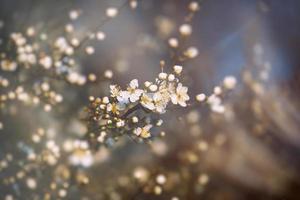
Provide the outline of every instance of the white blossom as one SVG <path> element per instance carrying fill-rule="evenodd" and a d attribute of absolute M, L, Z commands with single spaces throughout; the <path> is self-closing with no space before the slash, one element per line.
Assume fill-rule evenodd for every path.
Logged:
<path fill-rule="evenodd" d="M 178 74 L 180 74 L 182 71 L 182 66 L 178 65 L 175 65 L 173 68 L 175 73 Z"/>
<path fill-rule="evenodd" d="M 226 76 L 223 82 L 224 85 L 226 89 L 233 89 L 235 87 L 236 83 L 237 82 L 235 77 L 233 76 Z"/>
<path fill-rule="evenodd" d="M 183 107 L 186 107 L 187 106 L 186 101 L 188 101 L 190 99 L 187 93 L 188 89 L 188 88 L 183 86 L 181 85 L 183 84 L 179 83 L 176 89 L 176 93 L 171 95 L 171 100 L 173 104 L 178 104 Z"/>
<path fill-rule="evenodd" d="M 141 98 L 141 104 L 146 108 L 150 110 L 154 110 L 155 108 L 155 107 L 152 96 L 154 96 L 148 93 L 144 93 Z"/>
<path fill-rule="evenodd" d="M 134 130 L 134 134 L 143 138 L 149 138 L 151 135 L 150 130 L 152 127 L 152 125 L 150 124 L 147 125 L 141 128 L 139 127 Z"/>
<path fill-rule="evenodd" d="M 143 90 L 139 89 L 138 88 L 139 84 L 138 86 L 138 81 L 139 80 L 135 79 L 131 81 L 128 88 L 127 89 L 128 93 L 126 94 L 125 95 L 126 98 L 126 95 L 128 95 L 128 99 L 129 98 L 131 102 L 136 102 L 140 97 L 143 92 Z"/>
<path fill-rule="evenodd" d="M 120 95 L 120 88 L 116 85 L 110 85 L 110 89 L 111 97 L 116 97 Z"/>
<path fill-rule="evenodd" d="M 167 111 L 165 110 L 170 98 L 169 94 L 167 92 L 163 92 L 159 91 L 161 92 L 156 92 L 153 97 L 154 103 L 155 101 L 155 108 L 157 112 L 161 113 L 165 113 Z"/>

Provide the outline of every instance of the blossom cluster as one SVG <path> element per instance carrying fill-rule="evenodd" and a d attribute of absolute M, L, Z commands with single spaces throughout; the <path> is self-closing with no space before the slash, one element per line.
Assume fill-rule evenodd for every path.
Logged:
<path fill-rule="evenodd" d="M 108 97 L 98 98 L 90 97 L 91 105 L 89 108 L 89 122 L 94 121 L 90 124 L 89 131 L 89 135 L 93 137 L 97 137 L 98 142 L 102 143 L 106 141 L 110 138 L 114 138 L 122 134 L 132 134 L 136 137 L 146 139 L 151 137 L 150 129 L 154 126 L 159 126 L 162 124 L 162 120 L 153 120 L 152 115 L 165 113 L 169 104 L 178 105 L 182 107 L 187 107 L 187 102 L 190 98 L 188 94 L 188 87 L 184 86 L 180 81 L 180 76 L 182 72 L 182 66 L 176 64 L 173 68 L 173 73 L 169 73 L 163 72 L 159 73 L 154 82 L 146 81 L 141 88 L 137 79 L 131 80 L 126 89 L 122 89 L 119 85 L 110 85 L 110 96 Z M 143 113 L 151 115 L 146 116 Z"/>
<path fill-rule="evenodd" d="M 226 76 L 223 80 L 222 84 L 219 86 L 215 86 L 212 94 L 209 96 L 208 97 L 204 94 L 203 93 L 196 95 L 196 100 L 199 102 L 206 102 L 209 106 L 211 110 L 212 111 L 216 113 L 224 113 L 225 111 L 225 107 L 222 102 L 222 97 L 225 96 L 226 92 L 233 90 L 236 86 L 237 82 L 236 78 L 233 76 Z"/>
<path fill-rule="evenodd" d="M 57 91 L 61 89 L 61 85 L 69 86 L 71 85 L 81 87 L 85 86 L 89 83 L 96 83 L 100 77 L 93 73 L 84 74 L 83 71 L 82 61 L 78 55 L 82 54 L 91 55 L 95 53 L 95 48 L 87 43 L 93 40 L 101 41 L 106 38 L 106 34 L 98 29 L 85 35 L 80 35 L 76 29 L 75 22 L 81 14 L 81 10 L 71 10 L 69 13 L 69 20 L 63 29 L 58 29 L 59 35 L 53 37 L 36 25 L 26 27 L 24 31 L 10 33 L 6 42 L 9 48 L 1 50 L 0 67 L 1 76 L 0 77 L 0 86 L 1 92 L 0 99 L 1 109 L 5 109 L 7 104 L 18 101 L 27 106 L 42 106 L 43 110 L 47 112 L 51 111 L 55 105 L 61 103 L 64 99 L 64 94 Z M 111 7 L 107 8 L 106 19 L 115 17 L 118 12 L 118 8 Z M 112 70 L 106 70 L 103 74 L 104 79 L 111 79 L 113 75 Z"/>

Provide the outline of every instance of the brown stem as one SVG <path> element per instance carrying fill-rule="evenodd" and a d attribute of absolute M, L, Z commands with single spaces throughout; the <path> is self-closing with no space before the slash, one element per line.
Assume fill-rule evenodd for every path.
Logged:
<path fill-rule="evenodd" d="M 139 103 L 137 104 L 133 107 L 127 110 L 127 112 L 123 115 L 120 117 L 124 119 L 126 118 L 132 113 L 137 110 L 141 108 L 141 104 Z"/>

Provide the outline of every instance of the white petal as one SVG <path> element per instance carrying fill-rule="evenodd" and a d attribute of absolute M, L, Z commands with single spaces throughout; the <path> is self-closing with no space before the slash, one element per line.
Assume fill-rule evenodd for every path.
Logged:
<path fill-rule="evenodd" d="M 178 99 L 176 94 L 173 94 L 169 97 L 171 97 L 171 100 L 173 104 L 178 104 Z"/>
<path fill-rule="evenodd" d="M 162 97 L 161 93 L 158 92 L 153 95 L 153 100 L 155 101 L 159 101 L 163 98 Z"/>
<path fill-rule="evenodd" d="M 143 106 L 148 109 L 150 110 L 154 110 L 155 108 L 154 104 L 152 103 L 147 103 L 141 102 L 142 106 Z"/>
<path fill-rule="evenodd" d="M 136 89 L 135 92 L 138 96 L 142 95 L 144 91 L 140 89 Z"/>
<path fill-rule="evenodd" d="M 138 129 L 137 127 L 134 131 L 134 135 L 135 134 L 138 136 L 141 134 L 142 130 L 139 126 Z"/>
<path fill-rule="evenodd" d="M 107 111 L 111 111 L 112 109 L 112 104 L 108 104 L 107 107 Z"/>
<path fill-rule="evenodd" d="M 134 88 L 138 88 L 139 84 L 138 86 L 138 80 L 137 79 L 133 79 L 130 83 L 129 85 L 130 87 L 136 89 Z"/>
<path fill-rule="evenodd" d="M 148 131 L 153 127 L 151 126 L 153 125 L 149 124 L 145 126 L 144 129 L 144 130 Z"/>
<path fill-rule="evenodd" d="M 139 99 L 139 95 L 133 94 L 131 95 L 130 96 L 130 101 L 134 103 L 135 102 Z"/>
<path fill-rule="evenodd" d="M 188 89 L 188 87 L 182 87 L 181 90 L 182 93 L 187 93 Z"/>
<path fill-rule="evenodd" d="M 184 107 L 188 106 L 187 105 L 185 101 L 180 101 L 178 102 L 180 106 Z"/>
<path fill-rule="evenodd" d="M 189 100 L 191 98 L 187 95 L 188 94 L 184 95 L 185 100 Z"/>

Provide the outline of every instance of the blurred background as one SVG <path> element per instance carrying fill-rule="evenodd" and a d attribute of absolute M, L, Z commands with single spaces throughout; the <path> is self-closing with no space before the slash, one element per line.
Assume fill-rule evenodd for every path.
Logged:
<path fill-rule="evenodd" d="M 28 155 L 28 149 L 36 148 L 35 152 L 41 152 L 44 145 L 40 144 L 33 147 L 25 144 L 37 129 L 42 128 L 49 137 L 61 144 L 68 138 L 79 138 L 86 131 L 80 119 L 84 106 L 88 105 L 88 96 L 104 96 L 109 94 L 109 85 L 113 83 L 125 85 L 135 77 L 141 82 L 154 79 L 161 70 L 159 63 L 162 59 L 166 61 L 166 68 L 171 68 L 172 52 L 168 44 L 168 38 L 177 36 L 179 26 L 184 23 L 190 1 L 186 0 L 141 0 L 134 11 L 119 0 L 52 1 L 46 0 L 0 0 L 0 50 L 11 56 L 15 54 L 9 46 L 9 35 L 14 32 L 24 32 L 33 25 L 40 33 L 47 33 L 50 45 L 57 37 L 63 36 L 66 24 L 70 23 L 69 12 L 73 10 L 79 10 L 80 17 L 72 23 L 76 30 L 74 35 L 79 38 L 83 38 L 101 24 L 105 17 L 107 7 L 122 7 L 117 17 L 103 24 L 99 29 L 106 34 L 105 40 L 97 42 L 86 42 L 95 48 L 95 54 L 87 55 L 84 50 L 76 54 L 77 70 L 84 74 L 93 73 L 101 78 L 108 69 L 114 73 L 111 79 L 79 87 L 59 82 L 53 83 L 65 100 L 50 112 L 45 112 L 40 108 L 31 108 L 14 103 L 1 110 L 0 118 L 3 125 L 0 135 L 0 150 L 1 165 L 0 178 L 4 183 L 0 185 L 0 199 L 152 199 L 207 199 L 211 200 L 252 199 L 272 199 L 285 200 L 300 199 L 300 133 L 299 99 L 300 29 L 300 0 L 205 0 L 199 1 L 200 9 L 191 22 L 193 34 L 179 46 L 183 49 L 194 47 L 198 48 L 198 56 L 182 63 L 184 67 L 183 83 L 189 87 L 189 93 L 192 103 L 198 93 L 212 94 L 215 86 L 220 85 L 226 76 L 235 76 L 237 80 L 236 88 L 224 96 L 226 110 L 223 114 L 213 112 L 201 105 L 178 109 L 172 109 L 163 115 L 165 136 L 154 138 L 150 144 L 136 143 L 126 138 L 109 147 L 102 147 L 92 154 L 93 165 L 73 166 L 63 155 L 56 166 L 45 166 L 35 163 L 32 171 L 25 160 Z M 62 195 L 59 185 L 65 175 L 69 185 L 60 187 L 68 189 L 67 195 Z M 29 187 L 27 177 L 33 177 L 37 185 L 33 190 Z M 10 181 L 22 170 L 29 171 L 25 177 Z M 41 76 L 35 76 L 34 82 L 45 79 Z M 9 159 L 7 155 L 13 155 L 13 159 Z M 76 170 L 76 177 L 71 175 Z M 0 71 L 4 77 L 6 72 Z"/>

